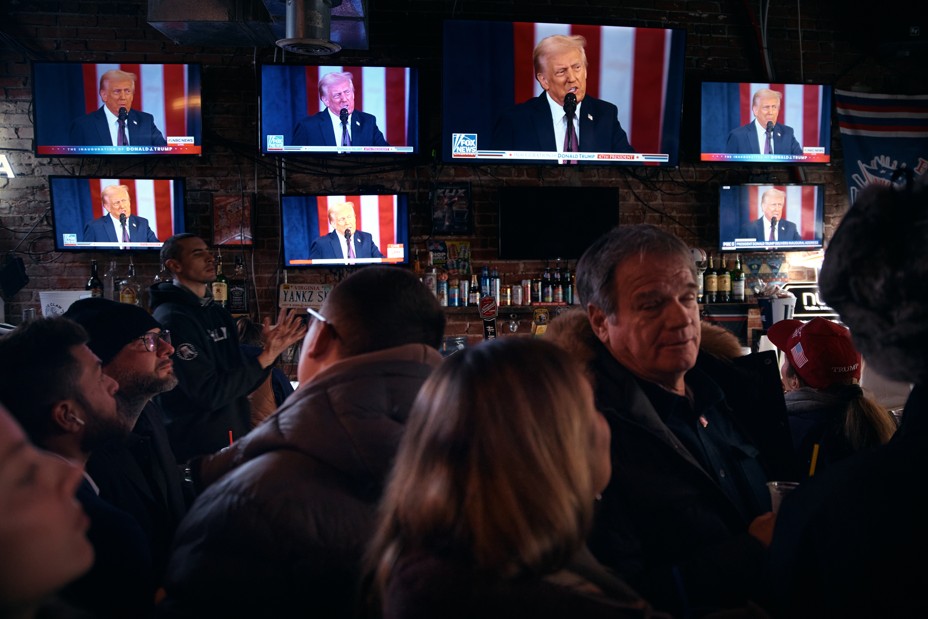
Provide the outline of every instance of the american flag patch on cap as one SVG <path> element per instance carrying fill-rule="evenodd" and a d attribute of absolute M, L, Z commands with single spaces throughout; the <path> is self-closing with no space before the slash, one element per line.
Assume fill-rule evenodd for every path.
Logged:
<path fill-rule="evenodd" d="M 793 357 L 793 361 L 798 368 L 802 368 L 806 364 L 808 363 L 808 359 L 805 355 L 801 345 L 802 344 L 798 343 L 792 348 L 791 352 Z"/>

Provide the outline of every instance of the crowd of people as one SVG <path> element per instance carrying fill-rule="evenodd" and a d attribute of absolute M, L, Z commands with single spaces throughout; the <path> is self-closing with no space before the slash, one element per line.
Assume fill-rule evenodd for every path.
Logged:
<path fill-rule="evenodd" d="M 166 240 L 160 258 L 173 279 L 152 287 L 153 311 L 98 298 L 81 299 L 59 317 L 33 319 L 0 337 L 0 618 L 21 618 L 269 616 L 372 617 L 628 617 L 725 619 L 739 617 L 918 617 L 926 612 L 928 571 L 920 566 L 928 541 L 918 520 L 925 491 L 918 490 L 926 464 L 924 384 L 928 378 L 928 263 L 922 258 L 928 239 L 925 184 L 908 180 L 864 189 L 835 232 L 821 269 L 820 291 L 847 327 L 825 320 L 777 322 L 767 334 L 784 356 L 781 370 L 772 351 L 745 355 L 729 336 L 700 321 L 695 264 L 686 243 L 668 231 L 649 224 L 618 226 L 592 243 L 576 266 L 580 307 L 555 318 L 543 337 L 502 337 L 441 357 L 445 316 L 434 295 L 407 269 L 375 265 L 352 271 L 308 317 L 286 310 L 262 325 L 235 322 L 208 294 L 216 263 L 205 241 L 189 233 Z M 867 396 L 858 383 L 863 358 L 884 376 L 914 385 L 900 421 Z M 272 389 L 277 357 L 301 339 L 296 391 Z M 800 482 L 773 512 L 769 481 Z M 253 416 L 254 394 L 264 388 L 263 413 Z"/>

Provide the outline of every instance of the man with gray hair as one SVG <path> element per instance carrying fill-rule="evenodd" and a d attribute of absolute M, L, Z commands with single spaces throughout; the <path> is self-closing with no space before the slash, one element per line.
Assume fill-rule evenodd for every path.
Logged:
<path fill-rule="evenodd" d="M 376 116 L 355 109 L 355 93 L 352 73 L 347 72 L 334 72 L 323 75 L 318 85 L 320 102 L 326 107 L 322 111 L 300 120 L 294 129 L 292 145 L 305 146 L 390 146 L 378 126 Z"/>
<path fill-rule="evenodd" d="M 167 141 L 155 124 L 153 115 L 132 108 L 137 82 L 136 74 L 115 69 L 105 72 L 100 78 L 99 95 L 103 105 L 95 111 L 72 121 L 68 144 L 83 146 L 100 145 L 126 147 L 135 146 L 167 146 Z"/>
<path fill-rule="evenodd" d="M 837 311 L 866 362 L 887 378 L 913 384 L 899 428 L 887 445 L 858 453 L 801 486 L 783 502 L 771 548 L 772 597 L 784 617 L 924 617 L 928 574 L 923 562 L 928 552 L 928 537 L 923 519 L 928 492 L 924 481 L 928 473 L 928 288 L 928 185 L 923 175 L 916 183 L 908 170 L 897 173 L 903 183 L 866 185 L 841 222 L 826 251 L 818 285 L 824 300 Z"/>
<path fill-rule="evenodd" d="M 700 352 L 700 321 L 695 266 L 689 248 L 678 237 L 650 224 L 616 227 L 589 246 L 577 265 L 578 293 L 596 337 L 590 371 L 594 381 L 597 407 L 603 412 L 612 430 L 613 477 L 603 494 L 589 546 L 599 560 L 617 571 L 658 608 L 680 616 L 699 616 L 719 610 L 743 607 L 759 597 L 767 546 L 773 530 L 765 466 L 775 461 L 752 441 L 758 421 L 749 419 L 778 418 L 784 424 L 774 451 L 792 455 L 776 363 L 769 364 L 780 399 L 763 402 L 756 392 L 744 393 L 757 379 L 738 367 Z"/>

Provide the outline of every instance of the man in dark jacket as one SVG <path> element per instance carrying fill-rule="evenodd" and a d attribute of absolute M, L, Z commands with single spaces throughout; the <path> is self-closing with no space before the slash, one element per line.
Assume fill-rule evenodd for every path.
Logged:
<path fill-rule="evenodd" d="M 446 320 L 434 295 L 409 272 L 393 267 L 372 266 L 357 271 L 333 288 L 305 336 L 298 372 L 301 384 L 278 411 L 243 439 L 217 454 L 202 459 L 198 481 L 205 486 L 176 535 L 163 611 L 165 616 L 350 617 L 358 604 L 357 587 L 363 550 L 372 532 L 374 511 L 411 407 L 420 387 L 441 358 L 438 351 Z"/>
<path fill-rule="evenodd" d="M 101 497 L 129 513 L 139 522 L 149 541 L 157 584 L 161 582 L 166 565 L 169 547 L 177 526 L 186 512 L 192 488 L 186 489 L 181 471 L 170 447 L 161 409 L 152 399 L 158 394 L 173 389 L 178 381 L 173 369 L 174 349 L 170 342 L 170 334 L 146 311 L 138 306 L 100 298 L 84 298 L 73 303 L 63 315 L 84 327 L 90 338 L 87 346 L 100 358 L 104 374 L 120 383 L 115 395 L 117 412 L 133 428 L 128 437 L 110 441 L 95 450 L 85 467 L 99 488 Z"/>
<path fill-rule="evenodd" d="M 762 591 L 762 570 L 774 523 L 760 454 L 736 414 L 712 367 L 719 365 L 699 352 L 701 336 L 695 267 L 688 247 L 678 238 L 652 225 L 620 226 L 599 239 L 584 254 L 577 267 L 578 289 L 597 340 L 589 367 L 596 384 L 596 402 L 612 428 L 613 477 L 604 493 L 589 546 L 601 562 L 614 568 L 659 609 L 690 617 L 745 605 Z M 783 432 L 783 450 L 790 451 L 789 434 Z M 785 408 L 780 397 L 780 414 L 785 424 Z M 752 416 L 764 411 L 751 409 Z"/>
<path fill-rule="evenodd" d="M 299 316 L 287 310 L 281 312 L 276 325 L 265 325 L 263 350 L 255 357 L 248 357 L 240 349 L 235 321 L 227 310 L 212 302 L 209 284 L 217 278 L 214 257 L 202 239 L 189 232 L 170 237 L 161 248 L 161 263 L 173 276 L 173 282 L 162 282 L 151 287 L 151 303 L 154 317 L 171 332 L 173 345 L 176 350 L 174 368 L 179 380 L 177 388 L 158 397 L 167 417 L 169 438 L 177 460 L 185 461 L 195 456 L 215 452 L 248 432 L 250 428 L 250 408 L 247 396 L 266 379 L 276 358 L 303 335 L 305 329 Z"/>
<path fill-rule="evenodd" d="M 928 474 L 928 300 L 926 248 L 928 244 L 928 176 L 914 175 L 904 167 L 897 172 L 907 183 L 872 183 L 863 188 L 837 228 L 826 253 L 818 282 L 823 299 L 850 329 L 853 342 L 867 364 L 887 378 L 914 385 L 904 408 L 900 427 L 886 445 L 856 453 L 805 482 L 783 501 L 771 549 L 772 598 L 779 618 L 835 617 L 858 619 L 877 617 L 910 618 L 926 616 L 928 575 L 924 562 L 928 547 L 924 516 L 928 493 L 924 480 Z"/>
<path fill-rule="evenodd" d="M 118 412 L 114 395 L 118 387 L 116 380 L 104 373 L 100 361 L 87 345 L 87 333 L 81 326 L 63 316 L 26 321 L 0 339 L 0 400 L 22 427 L 35 445 L 82 468 L 97 449 L 113 440 L 124 439 L 130 434 L 131 422 Z M 155 591 L 151 555 L 145 535 L 138 522 L 129 514 L 101 497 L 94 479 L 86 472 L 75 496 L 91 521 L 87 536 L 94 549 L 94 561 L 91 570 L 60 591 L 62 600 L 94 617 L 102 619 L 147 618 L 154 609 Z M 16 477 L 22 485 L 31 484 L 34 470 Z"/>

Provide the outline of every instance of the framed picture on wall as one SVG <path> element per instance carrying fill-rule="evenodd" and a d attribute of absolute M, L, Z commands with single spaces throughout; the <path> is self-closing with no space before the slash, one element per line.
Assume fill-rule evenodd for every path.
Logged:
<path fill-rule="evenodd" d="M 432 224 L 432 235 L 461 235 L 472 234 L 474 230 L 474 215 L 471 203 L 471 192 L 470 183 L 448 183 L 434 186 L 431 196 Z"/>
<path fill-rule="evenodd" d="M 213 246 L 249 246 L 253 245 L 254 211 L 251 195 L 214 195 L 212 214 Z"/>

